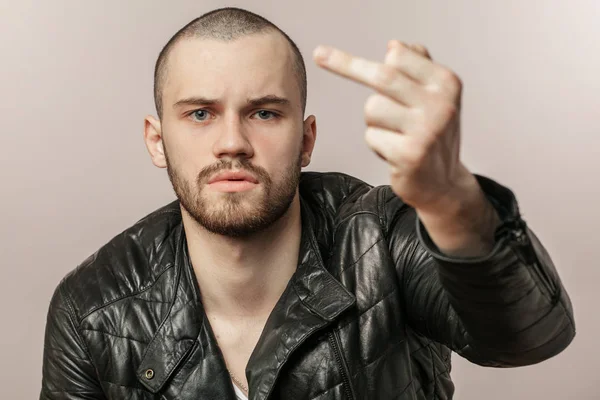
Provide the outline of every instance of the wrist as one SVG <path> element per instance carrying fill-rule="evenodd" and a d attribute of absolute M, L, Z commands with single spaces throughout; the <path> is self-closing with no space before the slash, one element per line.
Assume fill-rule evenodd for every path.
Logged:
<path fill-rule="evenodd" d="M 467 171 L 447 193 L 448 194 L 426 208 L 415 209 L 423 225 L 427 231 L 431 239 L 441 252 L 454 256 L 479 256 L 484 255 L 491 251 L 495 243 L 494 236 L 496 228 L 500 223 L 500 219 L 496 211 L 485 195 L 474 175 Z"/>

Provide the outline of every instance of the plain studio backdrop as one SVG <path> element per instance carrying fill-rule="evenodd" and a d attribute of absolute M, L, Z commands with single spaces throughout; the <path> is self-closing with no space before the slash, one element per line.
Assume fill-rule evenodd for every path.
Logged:
<path fill-rule="evenodd" d="M 152 166 L 142 139 L 143 117 L 154 110 L 152 95 L 153 65 L 160 49 L 179 28 L 202 13 L 222 6 L 239 6 L 261 14 L 278 25 L 296 41 L 306 58 L 309 84 L 308 113 L 317 115 L 318 139 L 311 170 L 346 172 L 374 184 L 388 184 L 387 167 L 364 144 L 363 102 L 372 91 L 319 69 L 312 62 L 311 52 L 320 43 L 333 45 L 370 59 L 383 60 L 389 38 L 427 45 L 434 59 L 456 71 L 464 82 L 462 158 L 471 170 L 497 180 L 515 190 L 525 218 L 546 245 L 573 300 L 578 333 L 574 341 L 563 353 L 542 364 L 514 369 L 494 369 L 474 366 L 455 354 L 453 358 L 457 400 L 544 399 L 600 399 L 597 377 L 600 327 L 597 296 L 600 277 L 598 230 L 600 225 L 599 194 L 600 4 L 600 0 L 544 1 L 413 0 L 379 1 L 338 0 L 268 1 L 76 1 L 0 1 L 0 160 L 1 196 L 0 249 L 2 276 L 0 290 L 1 334 L 0 395 L 2 399 L 36 399 L 40 390 L 44 324 L 51 294 L 62 277 L 112 237 L 174 197 L 166 172 Z"/>

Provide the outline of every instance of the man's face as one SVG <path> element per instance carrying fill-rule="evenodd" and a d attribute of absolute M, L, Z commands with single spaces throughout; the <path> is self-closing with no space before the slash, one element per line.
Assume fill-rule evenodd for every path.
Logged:
<path fill-rule="evenodd" d="M 296 195 L 301 167 L 308 164 L 306 155 L 310 156 L 315 139 L 306 138 L 306 123 L 302 119 L 300 91 L 294 74 L 292 56 L 286 40 L 274 32 L 243 37 L 229 42 L 206 39 L 186 39 L 177 44 L 169 56 L 167 77 L 163 87 L 163 113 L 161 122 L 162 138 L 169 177 L 184 209 L 200 224 L 210 231 L 218 234 L 235 237 L 246 236 L 270 226 L 286 212 Z"/>

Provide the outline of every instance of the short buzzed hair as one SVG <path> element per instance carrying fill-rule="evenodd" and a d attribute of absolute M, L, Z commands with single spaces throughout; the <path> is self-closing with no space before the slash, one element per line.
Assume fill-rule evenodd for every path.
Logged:
<path fill-rule="evenodd" d="M 291 48 L 293 56 L 293 67 L 300 91 L 302 114 L 305 110 L 307 98 L 307 84 L 305 63 L 302 55 L 296 44 L 292 41 L 288 35 L 268 20 L 252 12 L 240 8 L 228 7 L 214 10 L 194 19 L 174 34 L 161 51 L 155 64 L 154 77 L 154 97 L 155 105 L 159 118 L 162 118 L 162 101 L 163 87 L 166 80 L 168 56 L 176 43 L 180 40 L 188 38 L 206 38 L 227 41 L 231 41 L 241 37 L 271 30 L 278 32 L 284 36 Z"/>

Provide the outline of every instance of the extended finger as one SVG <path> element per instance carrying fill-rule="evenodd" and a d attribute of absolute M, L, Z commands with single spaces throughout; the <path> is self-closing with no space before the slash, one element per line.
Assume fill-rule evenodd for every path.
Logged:
<path fill-rule="evenodd" d="M 399 70 L 393 66 L 378 63 L 358 57 L 349 54 L 340 50 L 324 46 L 320 46 L 315 50 L 314 59 L 318 65 L 336 74 L 368 86 L 387 96 L 397 101 L 406 105 L 411 105 L 418 104 L 423 96 L 423 88 L 416 82 L 405 75 Z"/>

